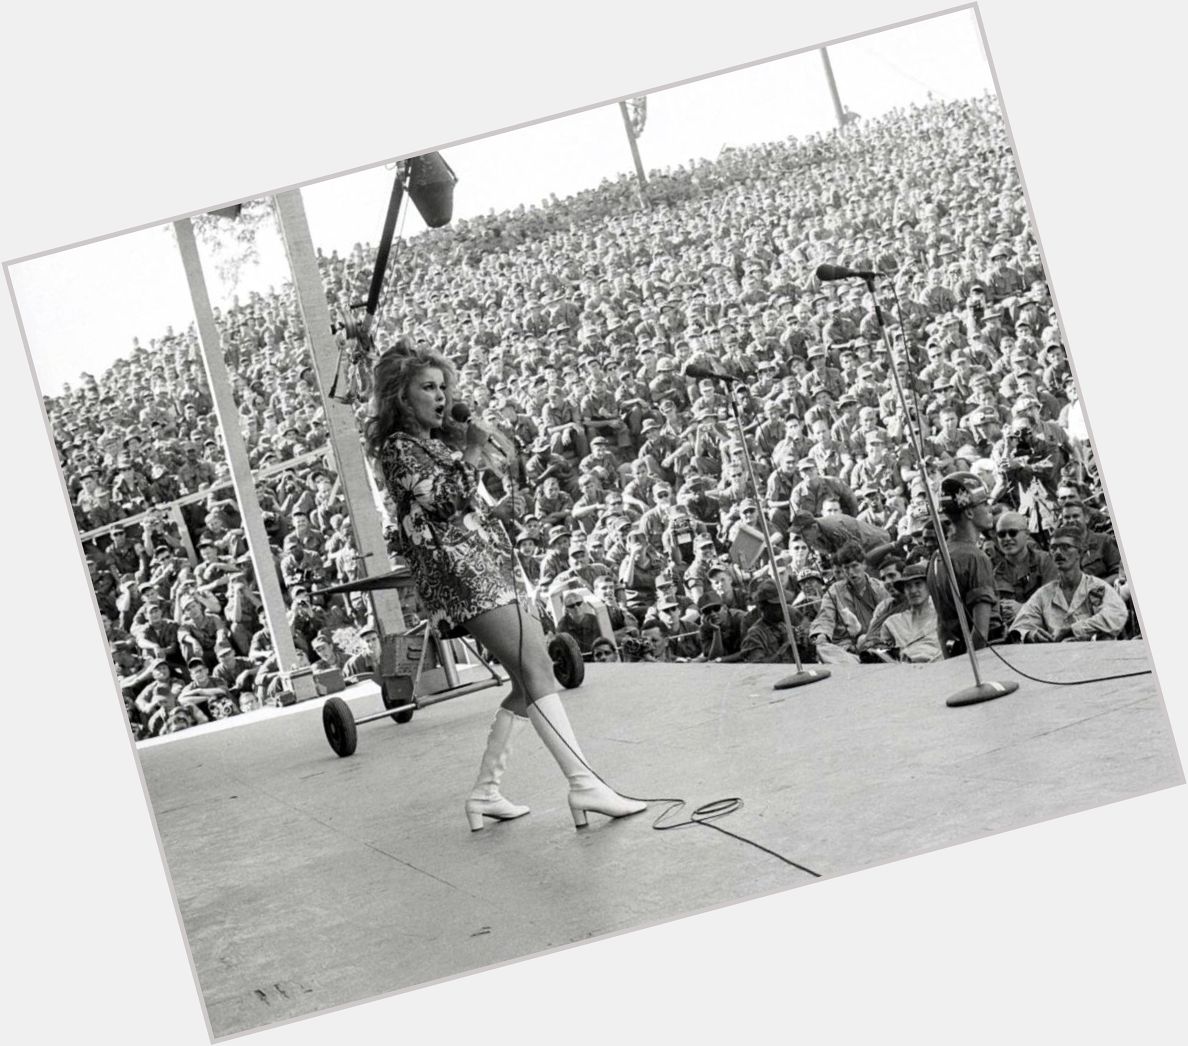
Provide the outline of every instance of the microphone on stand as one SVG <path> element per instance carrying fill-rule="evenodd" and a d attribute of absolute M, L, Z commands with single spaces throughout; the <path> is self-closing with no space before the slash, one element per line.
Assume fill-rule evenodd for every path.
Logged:
<path fill-rule="evenodd" d="M 886 274 L 877 271 L 855 270 L 847 267 L 827 264 L 820 264 L 815 271 L 816 278 L 823 282 L 851 278 L 860 278 L 868 281 Z"/>
<path fill-rule="evenodd" d="M 718 372 L 696 364 L 688 364 L 684 369 L 684 375 L 690 378 L 699 379 L 707 378 L 727 382 L 739 382 L 743 379 L 732 375 Z"/>

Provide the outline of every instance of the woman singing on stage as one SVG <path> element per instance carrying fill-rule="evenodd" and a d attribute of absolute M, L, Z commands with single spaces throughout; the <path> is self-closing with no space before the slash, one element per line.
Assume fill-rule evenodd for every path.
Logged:
<path fill-rule="evenodd" d="M 530 808 L 507 801 L 498 790 L 516 730 L 527 717 L 569 781 L 568 803 L 576 826 L 585 828 L 589 811 L 616 818 L 644 811 L 647 803 L 623 797 L 599 780 L 586 765 L 562 704 L 541 624 L 520 602 L 514 582 L 511 547 L 501 526 L 478 496 L 479 470 L 493 439 L 493 431 L 476 422 L 456 423 L 449 414 L 456 377 L 452 365 L 437 353 L 396 348 L 383 353 L 374 370 L 374 411 L 365 428 L 369 453 L 380 466 L 386 487 L 395 503 L 399 550 L 407 559 L 428 618 L 444 632 L 461 625 L 507 670 L 513 688 L 495 715 L 475 786 L 464 807 L 472 831 L 481 829 L 484 818 L 510 820 L 528 813 Z"/>

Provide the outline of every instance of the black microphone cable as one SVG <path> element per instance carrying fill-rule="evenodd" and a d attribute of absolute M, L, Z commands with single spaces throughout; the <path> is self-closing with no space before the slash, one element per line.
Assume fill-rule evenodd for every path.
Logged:
<path fill-rule="evenodd" d="M 689 804 L 686 799 L 672 797 L 640 797 L 627 794 L 616 789 L 597 773 L 561 734 L 542 711 L 538 707 L 537 711 L 553 733 L 596 780 L 625 798 L 648 803 L 669 804 L 653 822 L 653 830 L 666 831 L 696 826 L 708 828 L 753 847 L 815 878 L 821 878 L 820 873 L 746 837 L 723 828 L 712 822 L 742 809 L 743 801 L 740 797 L 729 797 L 711 801 L 695 808 L 686 819 L 670 824 L 661 823 Z M 514 546 L 510 554 L 513 582 L 517 589 L 516 609 L 519 633 L 517 660 L 522 665 L 525 637 L 523 617 L 524 609 L 519 598 Z M 518 465 L 518 458 L 508 473 L 510 500 L 514 510 L 516 499 L 515 469 Z M 533 703 L 526 691 L 525 700 Z"/>
<path fill-rule="evenodd" d="M 1153 674 L 1153 669 L 1147 669 L 1139 671 L 1087 678 L 1075 680 L 1053 680 L 1045 679 L 1028 674 L 1010 662 L 992 645 L 985 646 L 1010 670 L 1025 679 L 1046 685 L 1059 686 L 1077 686 L 1100 682 L 1119 680 Z"/>

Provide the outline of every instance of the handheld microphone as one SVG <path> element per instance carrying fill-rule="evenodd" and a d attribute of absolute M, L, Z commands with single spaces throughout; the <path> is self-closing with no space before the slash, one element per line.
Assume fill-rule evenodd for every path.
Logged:
<path fill-rule="evenodd" d="M 684 369 L 685 376 L 696 379 L 702 379 L 706 378 L 728 382 L 739 382 L 741 379 L 732 375 L 718 372 L 696 364 L 688 364 Z"/>
<path fill-rule="evenodd" d="M 481 447 L 487 467 L 501 473 L 507 470 L 509 461 L 516 455 L 514 445 L 502 434 L 480 425 L 480 429 L 486 433 L 486 439 Z M 457 401 L 451 405 L 450 416 L 456 424 L 463 425 L 480 424 L 472 421 L 471 406 L 467 402 Z"/>
<path fill-rule="evenodd" d="M 818 266 L 815 272 L 817 279 L 823 282 L 851 278 L 860 278 L 864 280 L 871 280 L 884 274 L 876 271 L 856 270 L 846 267 L 827 264 L 823 264 Z"/>

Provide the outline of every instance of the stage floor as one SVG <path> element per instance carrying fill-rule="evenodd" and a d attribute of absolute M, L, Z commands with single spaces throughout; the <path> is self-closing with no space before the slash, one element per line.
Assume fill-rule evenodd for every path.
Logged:
<path fill-rule="evenodd" d="M 501 689 L 471 694 L 421 710 L 407 726 L 384 720 L 360 727 L 357 754 L 340 760 L 324 740 L 318 701 L 230 728 L 192 731 L 140 749 L 142 765 L 213 1034 L 217 1038 L 592 938 L 628 930 L 817 881 L 753 847 L 699 826 L 660 834 L 651 828 L 664 806 L 616 823 L 591 815 L 591 829 L 575 832 L 567 810 L 563 777 L 529 727 L 521 736 L 504 781 L 504 794 L 533 808 L 530 816 L 470 833 L 462 811 Z M 830 680 L 778 693 L 770 685 L 789 671 L 785 665 L 589 665 L 585 684 L 564 697 L 590 764 L 619 789 L 635 796 L 681 796 L 694 805 L 738 795 L 746 805 L 720 823 L 828 878 L 1183 783 L 1182 769 L 1154 676 L 1063 688 L 1021 680 L 1017 693 L 986 704 L 950 710 L 944 698 L 970 683 L 970 666 L 964 658 L 936 666 L 835 666 Z M 1150 668 L 1146 645 L 1140 642 L 1005 648 L 1006 656 L 1030 674 L 1061 680 Z M 380 708 L 378 694 L 370 685 L 347 696 L 358 716 Z M 984 678 L 1019 679 L 985 651 Z"/>

